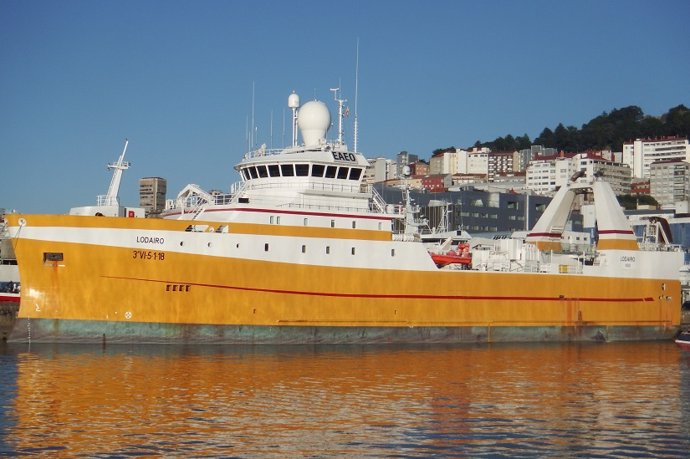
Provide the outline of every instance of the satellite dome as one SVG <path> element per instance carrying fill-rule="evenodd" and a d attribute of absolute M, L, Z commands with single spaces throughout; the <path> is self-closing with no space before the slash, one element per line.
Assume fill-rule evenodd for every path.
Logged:
<path fill-rule="evenodd" d="M 288 107 L 291 108 L 298 108 L 300 103 L 298 94 L 296 94 L 294 90 L 288 98 Z"/>
<path fill-rule="evenodd" d="M 320 101 L 315 100 L 305 103 L 300 109 L 298 115 L 298 125 L 301 131 L 305 146 L 318 146 L 325 137 L 327 131 L 331 123 L 330 112 L 326 105 Z"/>

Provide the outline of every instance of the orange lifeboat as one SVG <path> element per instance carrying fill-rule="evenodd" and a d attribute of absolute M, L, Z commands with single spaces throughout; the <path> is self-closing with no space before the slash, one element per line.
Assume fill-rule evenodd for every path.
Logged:
<path fill-rule="evenodd" d="M 464 266 L 462 267 L 467 267 L 471 265 L 472 259 L 469 249 L 469 244 L 463 243 L 458 245 L 457 251 L 451 250 L 445 253 L 431 253 L 431 257 L 435 264 L 440 268 L 453 264 L 459 264 Z"/>

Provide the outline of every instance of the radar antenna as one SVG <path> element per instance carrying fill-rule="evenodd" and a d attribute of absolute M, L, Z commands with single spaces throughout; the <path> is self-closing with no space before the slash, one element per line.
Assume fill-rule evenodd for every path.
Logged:
<path fill-rule="evenodd" d="M 343 145 L 343 134 L 344 136 L 343 127 L 343 119 L 345 115 L 343 108 L 344 104 L 347 100 L 338 98 L 338 94 L 341 88 L 332 88 L 330 89 L 334 94 L 334 99 L 338 104 L 338 137 L 337 141 L 339 145 Z"/>

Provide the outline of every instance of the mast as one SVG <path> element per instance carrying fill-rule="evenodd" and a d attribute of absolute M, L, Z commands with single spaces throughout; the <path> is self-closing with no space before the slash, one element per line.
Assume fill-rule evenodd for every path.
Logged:
<path fill-rule="evenodd" d="M 288 99 L 288 106 L 292 111 L 292 146 L 293 148 L 297 146 L 297 126 L 298 114 L 297 110 L 300 105 L 299 97 L 294 90 L 293 90 Z"/>
<path fill-rule="evenodd" d="M 354 115 L 353 141 L 354 152 L 357 153 L 358 137 L 358 85 L 359 63 L 359 38 L 357 38 L 356 55 L 356 64 L 355 87 Z"/>
<path fill-rule="evenodd" d="M 105 205 L 119 205 L 119 189 L 123 171 L 129 168 L 130 164 L 129 162 L 124 161 L 124 159 L 128 145 L 128 141 L 126 138 L 124 148 L 116 163 L 112 163 L 107 165 L 108 170 L 113 170 L 113 173 L 108 191 L 105 197 Z"/>

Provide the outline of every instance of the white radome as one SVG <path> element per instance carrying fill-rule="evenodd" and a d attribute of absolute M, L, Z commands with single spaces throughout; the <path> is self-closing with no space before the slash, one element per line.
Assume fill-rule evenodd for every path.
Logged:
<path fill-rule="evenodd" d="M 325 139 L 326 133 L 331 123 L 330 111 L 324 102 L 314 100 L 306 103 L 300 108 L 298 116 L 298 125 L 300 129 L 305 146 L 318 146 Z"/>

